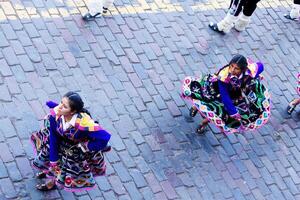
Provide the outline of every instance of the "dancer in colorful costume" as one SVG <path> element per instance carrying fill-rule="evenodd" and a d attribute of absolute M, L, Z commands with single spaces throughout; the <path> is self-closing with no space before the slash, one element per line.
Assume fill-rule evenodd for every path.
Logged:
<path fill-rule="evenodd" d="M 183 83 L 182 92 L 182 96 L 187 99 L 191 100 L 193 105 L 190 110 L 190 114 L 193 118 L 197 114 L 198 110 L 204 119 L 197 128 L 196 132 L 203 133 L 209 122 L 212 122 L 225 133 L 231 133 L 248 130 L 253 130 L 260 127 L 267 122 L 270 116 L 270 95 L 268 91 L 261 82 L 262 76 L 260 75 L 264 69 L 263 64 L 259 62 L 255 63 L 251 62 L 241 55 L 235 55 L 232 59 L 229 64 L 221 68 L 217 73 L 205 75 L 203 78 L 186 77 Z"/>
<path fill-rule="evenodd" d="M 51 112 L 45 117 L 44 124 L 44 128 L 39 131 L 32 134 L 31 139 L 34 145 L 37 155 L 33 162 L 33 166 L 40 170 L 36 177 L 40 179 L 44 178 L 48 178 L 45 183 L 36 185 L 37 189 L 45 191 L 54 189 L 58 186 L 73 191 L 92 188 L 96 184 L 94 176 L 105 174 L 106 168 L 103 151 L 109 151 L 108 141 L 110 140 L 110 134 L 101 127 L 98 123 L 91 119 L 89 112 L 84 108 L 84 104 L 80 96 L 74 92 L 69 92 L 64 95 L 60 104 L 52 102 L 46 102 Z"/>
<path fill-rule="evenodd" d="M 296 106 L 300 104 L 300 97 L 293 99 L 289 104 L 287 110 L 288 114 L 293 114 L 291 113 L 295 110 Z M 298 81 L 297 92 L 300 96 L 300 73 L 298 73 Z"/>

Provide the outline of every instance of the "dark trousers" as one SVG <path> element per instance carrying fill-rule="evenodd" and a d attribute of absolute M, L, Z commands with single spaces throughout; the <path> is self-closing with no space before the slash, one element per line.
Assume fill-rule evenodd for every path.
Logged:
<path fill-rule="evenodd" d="M 245 16 L 251 16 L 255 10 L 257 6 L 257 3 L 261 0 L 231 0 L 230 6 L 229 8 L 229 12 L 231 15 L 238 16 L 242 10 Z M 300 0 L 293 0 L 296 1 L 300 1 Z"/>

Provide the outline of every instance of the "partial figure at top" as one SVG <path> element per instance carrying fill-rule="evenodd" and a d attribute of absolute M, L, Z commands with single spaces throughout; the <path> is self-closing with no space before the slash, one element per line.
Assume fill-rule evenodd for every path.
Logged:
<path fill-rule="evenodd" d="M 212 30 L 217 32 L 223 34 L 229 33 L 232 28 L 234 27 L 237 31 L 244 31 L 250 22 L 250 19 L 255 10 L 257 6 L 257 3 L 261 0 L 231 0 L 230 6 L 228 11 L 224 19 L 217 23 L 212 22 L 208 25 Z"/>
<path fill-rule="evenodd" d="M 241 55 L 235 55 L 228 64 L 223 67 L 214 74 L 207 74 L 201 78 L 193 77 L 185 77 L 182 87 L 182 97 L 186 99 L 191 100 L 192 106 L 190 110 L 190 116 L 193 117 L 199 112 L 204 119 L 200 124 L 196 130 L 197 133 L 203 133 L 209 122 L 212 122 L 225 133 L 231 133 L 249 130 L 254 130 L 260 127 L 267 122 L 270 116 L 270 96 L 269 92 L 261 82 L 262 78 L 261 74 L 265 68 L 261 62 L 252 62 Z"/>
<path fill-rule="evenodd" d="M 82 18 L 86 21 L 93 20 L 98 17 L 100 17 L 108 12 L 108 8 L 112 6 L 114 1 L 115 0 L 88 0 L 87 5 L 89 12 L 85 14 Z"/>
<path fill-rule="evenodd" d="M 284 15 L 284 17 L 291 20 L 298 21 L 300 20 L 300 0 L 294 0 L 294 4 L 293 4 L 292 8 L 289 13 Z"/>

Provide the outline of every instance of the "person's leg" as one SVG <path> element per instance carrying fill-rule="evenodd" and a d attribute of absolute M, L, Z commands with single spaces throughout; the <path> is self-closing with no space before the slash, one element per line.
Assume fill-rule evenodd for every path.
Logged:
<path fill-rule="evenodd" d="M 287 108 L 288 115 L 289 114 L 293 114 L 291 113 L 295 110 L 296 106 L 300 104 L 300 98 L 295 98 L 297 99 L 293 99 L 289 104 Z"/>
<path fill-rule="evenodd" d="M 194 106 L 193 105 L 190 109 L 189 115 L 191 116 L 189 117 L 195 117 L 198 112 L 197 108 Z"/>
<path fill-rule="evenodd" d="M 299 19 L 300 17 L 300 0 L 294 0 L 294 4 L 289 14 L 291 19 Z"/>
<path fill-rule="evenodd" d="M 89 11 L 88 13 L 83 16 L 84 21 L 85 20 L 89 20 L 93 19 L 98 16 L 103 12 L 103 1 L 101 0 L 88 0 L 87 3 L 87 7 Z"/>
<path fill-rule="evenodd" d="M 205 129 L 207 126 L 209 122 L 209 120 L 205 118 L 204 118 L 200 124 L 198 126 L 196 130 L 197 133 L 199 134 L 203 134 L 205 130 Z"/>
<path fill-rule="evenodd" d="M 246 0 L 231 0 L 231 3 L 229 8 L 228 13 L 236 17 L 239 15 L 243 8 L 243 4 L 244 5 Z"/>
<path fill-rule="evenodd" d="M 243 12 L 244 15 L 249 17 L 252 16 L 252 15 L 257 7 L 257 3 L 261 0 L 247 0 L 244 5 Z"/>
<path fill-rule="evenodd" d="M 41 191 L 47 191 L 52 190 L 57 188 L 56 185 L 55 178 L 49 178 L 48 180 L 43 183 L 38 184 L 36 185 L 36 189 L 40 190 Z"/>
<path fill-rule="evenodd" d="M 241 11 L 245 0 L 232 0 L 228 11 L 224 19 L 217 23 L 210 23 L 209 26 L 211 29 L 217 32 L 224 33 L 228 33 L 234 25 L 234 24 L 237 19 L 237 17 Z"/>
<path fill-rule="evenodd" d="M 237 31 L 241 31 L 245 30 L 246 26 L 250 23 L 250 18 L 254 12 L 257 6 L 257 3 L 261 0 L 247 0 L 244 5 L 243 10 L 244 11 L 240 14 L 238 19 L 235 24 L 235 28 Z"/>

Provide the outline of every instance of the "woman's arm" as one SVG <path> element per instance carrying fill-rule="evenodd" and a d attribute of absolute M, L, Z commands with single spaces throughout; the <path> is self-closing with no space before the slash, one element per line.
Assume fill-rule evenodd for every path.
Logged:
<path fill-rule="evenodd" d="M 99 130 L 101 131 L 93 132 L 88 133 L 88 138 L 89 140 L 86 145 L 88 149 L 88 150 L 93 151 L 97 151 L 101 150 L 106 147 L 109 140 L 111 136 L 106 130 Z"/>
<path fill-rule="evenodd" d="M 228 92 L 228 85 L 225 83 L 219 80 L 218 81 L 219 91 L 221 96 L 221 100 L 224 105 L 226 110 L 227 110 L 228 114 L 232 116 L 233 115 L 239 114 L 238 113 L 236 107 L 234 106 Z"/>
<path fill-rule="evenodd" d="M 50 145 L 49 152 L 49 158 L 50 162 L 55 162 L 59 160 L 58 151 L 59 140 L 59 136 L 57 132 L 56 131 L 56 125 L 55 116 L 54 118 L 51 114 L 49 117 L 50 125 L 49 130 L 50 132 L 49 141 L 50 139 L 49 144 Z"/>
<path fill-rule="evenodd" d="M 59 104 L 53 101 L 47 101 L 46 104 L 49 108 L 54 108 L 59 105 Z"/>
<path fill-rule="evenodd" d="M 111 135 L 105 130 L 87 114 L 85 113 L 80 113 L 77 121 L 75 124 L 75 129 L 77 129 L 77 133 L 75 137 L 75 138 L 79 139 L 82 138 L 86 138 L 89 140 L 88 141 L 84 143 L 85 148 L 86 148 L 91 151 L 97 151 L 101 150 L 105 147 L 106 147 L 108 142 L 110 139 Z"/>
<path fill-rule="evenodd" d="M 107 146 L 108 142 L 109 141 L 111 136 L 107 131 L 102 129 L 102 130 L 90 132 L 88 132 L 82 133 L 86 135 L 87 135 L 88 141 L 84 143 L 85 148 L 90 151 L 98 151 L 103 149 Z"/>

